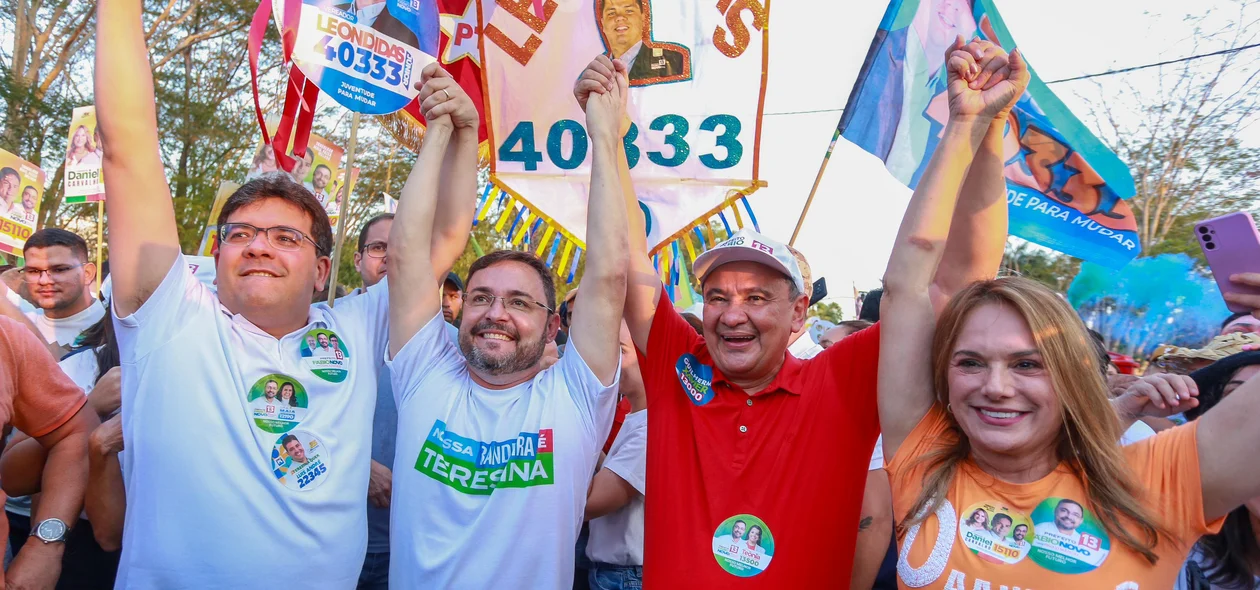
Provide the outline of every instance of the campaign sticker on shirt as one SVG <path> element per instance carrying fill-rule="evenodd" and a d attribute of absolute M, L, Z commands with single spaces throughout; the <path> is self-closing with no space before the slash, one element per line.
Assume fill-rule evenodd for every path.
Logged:
<path fill-rule="evenodd" d="M 717 527 L 712 545 L 714 555 L 720 567 L 731 574 L 740 577 L 751 577 L 761 573 L 768 567 L 775 550 L 774 540 L 769 528 L 761 519 L 748 514 L 739 514 L 726 519 Z"/>
<path fill-rule="evenodd" d="M 973 505 L 963 512 L 959 520 L 958 534 L 962 543 L 983 560 L 995 563 L 1014 564 L 1024 559 L 1032 547 L 1033 527 L 1029 517 L 998 502 L 981 502 Z"/>
<path fill-rule="evenodd" d="M 270 374 L 259 379 L 249 391 L 248 398 L 251 414 L 256 426 L 266 432 L 279 434 L 293 429 L 304 419 L 309 406 L 309 399 L 305 389 L 295 378 L 281 374 Z"/>
<path fill-rule="evenodd" d="M 713 380 L 713 371 L 712 367 L 700 363 L 694 355 L 687 353 L 680 357 L 676 364 L 676 370 L 679 381 L 690 401 L 699 407 L 705 405 L 713 399 L 714 393 L 712 386 Z"/>
<path fill-rule="evenodd" d="M 308 332 L 304 337 L 300 345 L 300 351 L 303 365 L 319 378 L 330 382 L 339 383 L 345 380 L 348 374 L 350 356 L 345 344 L 334 332 L 324 329 L 315 329 Z"/>
<path fill-rule="evenodd" d="M 1058 573 L 1071 574 L 1087 573 L 1099 567 L 1109 554 L 1110 540 L 1103 526 L 1091 512 L 1084 508 L 1084 503 L 1068 498 L 1051 497 L 1044 500 L 1035 508 L 1031 516 L 1034 523 L 1034 538 L 1030 556 L 1033 561 L 1044 568 Z"/>
<path fill-rule="evenodd" d="M 302 430 L 295 430 L 278 438 L 272 449 L 270 459 L 273 472 L 279 481 L 289 489 L 304 491 L 315 489 L 321 485 L 327 477 L 330 465 L 330 452 L 312 433 Z"/>

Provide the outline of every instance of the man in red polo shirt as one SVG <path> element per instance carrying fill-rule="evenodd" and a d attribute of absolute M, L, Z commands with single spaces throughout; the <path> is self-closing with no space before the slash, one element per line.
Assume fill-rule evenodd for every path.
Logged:
<path fill-rule="evenodd" d="M 704 299 L 703 336 L 698 335 L 669 302 L 646 254 L 645 234 L 624 153 L 620 154 L 621 174 L 630 222 L 631 264 L 625 316 L 638 352 L 652 420 L 648 441 L 645 518 L 644 586 L 654 589 L 674 586 L 792 588 L 843 586 L 850 578 L 866 473 L 878 433 L 876 379 L 880 329 L 878 325 L 841 341 L 809 361 L 787 355 L 788 337 L 803 326 L 808 304 L 798 263 L 785 245 L 745 229 L 694 261 Z M 927 173 L 966 177 L 954 218 L 933 221 L 952 228 L 934 284 L 932 297 L 942 304 L 969 282 L 992 277 L 1000 264 L 1006 232 L 1002 145 L 1005 118 L 970 116 L 955 121 L 952 116 Z M 982 42 L 952 47 L 950 99 L 972 107 L 988 106 L 978 74 L 993 84 L 1003 77 L 1004 52 Z M 574 88 L 579 104 L 592 92 L 603 92 L 626 67 L 601 56 L 591 63 Z M 946 198 L 935 194 L 915 194 L 915 199 Z M 906 363 L 928 363 L 931 359 L 906 359 Z"/>

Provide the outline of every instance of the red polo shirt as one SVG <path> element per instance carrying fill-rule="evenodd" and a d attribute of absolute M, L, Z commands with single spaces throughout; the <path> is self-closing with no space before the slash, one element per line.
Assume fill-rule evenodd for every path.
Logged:
<path fill-rule="evenodd" d="M 813 359 L 802 361 L 786 354 L 782 370 L 765 390 L 752 396 L 725 380 L 713 363 L 704 342 L 662 294 L 651 328 L 647 355 L 639 354 L 650 414 L 646 481 L 644 583 L 647 588 L 689 587 L 694 588 L 808 588 L 842 586 L 849 582 L 867 471 L 878 432 L 876 388 L 879 326 L 846 338 Z"/>

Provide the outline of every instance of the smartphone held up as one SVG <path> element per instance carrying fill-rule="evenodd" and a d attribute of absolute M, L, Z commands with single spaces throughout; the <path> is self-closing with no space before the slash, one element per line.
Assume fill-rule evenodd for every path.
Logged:
<path fill-rule="evenodd" d="M 1245 212 L 1238 212 L 1196 223 L 1195 234 L 1205 255 L 1221 294 L 1233 292 L 1260 296 L 1260 288 L 1237 284 L 1229 280 L 1231 276 L 1244 273 L 1260 273 L 1260 234 L 1251 215 Z M 1250 308 L 1227 302 L 1227 307 L 1234 312 L 1243 313 L 1252 312 Z"/>

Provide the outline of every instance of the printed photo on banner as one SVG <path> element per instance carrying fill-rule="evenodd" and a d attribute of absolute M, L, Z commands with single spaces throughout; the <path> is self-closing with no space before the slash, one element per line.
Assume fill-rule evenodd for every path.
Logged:
<path fill-rule="evenodd" d="M 68 144 L 64 170 L 65 203 L 78 203 L 99 201 L 104 199 L 105 187 L 102 173 L 103 149 L 96 126 L 95 106 L 85 106 L 74 109 L 69 129 Z"/>
<path fill-rule="evenodd" d="M 289 489 L 300 491 L 308 491 L 317 488 L 328 478 L 331 465 L 331 455 L 328 448 L 313 434 L 304 430 L 295 430 L 279 436 L 270 452 L 270 460 L 273 473 L 279 482 Z"/>
<path fill-rule="evenodd" d="M 296 33 L 296 42 L 293 59 L 298 68 L 325 93 L 349 110 L 367 114 L 383 115 L 398 111 L 419 93 L 414 87 L 424 67 L 435 60 L 439 34 L 437 0 L 303 0 Z M 283 2 L 274 2 L 275 21 L 283 24 Z"/>
<path fill-rule="evenodd" d="M 326 381 L 333 382 L 343 382 L 347 376 L 350 363 L 350 354 L 345 344 L 336 333 L 325 329 L 316 329 L 307 332 L 299 345 L 303 365 L 316 376 Z"/>
<path fill-rule="evenodd" d="M 43 195 L 46 175 L 41 168 L 7 151 L 0 150 L 0 251 L 20 256 L 25 242 L 36 229 L 39 208 Z"/>
<path fill-rule="evenodd" d="M 1128 167 L 1070 111 L 1033 70 L 1030 84 L 1008 117 L 1004 143 L 1005 171 L 1011 234 L 1116 269 L 1140 254 L 1136 220 L 1126 199 L 1137 192 Z M 867 55 L 839 125 L 845 138 L 883 161 L 891 174 L 911 189 L 916 187 L 939 140 L 948 117 L 944 53 L 958 34 L 968 39 L 977 36 L 1009 50 L 1017 46 L 992 3 L 978 0 L 909 0 L 892 4 Z"/>
<path fill-rule="evenodd" d="M 963 511 L 959 524 L 959 537 L 964 545 L 983 560 L 995 563 L 1015 564 L 1022 560 L 1029 553 L 1034 532 L 1031 521 L 1027 516 L 1006 506 L 993 502 L 980 502 Z"/>
<path fill-rule="evenodd" d="M 719 525 L 714 536 L 712 546 L 713 553 L 719 565 L 727 572 L 739 577 L 750 577 L 762 573 L 768 567 L 775 552 L 774 540 L 769 528 L 761 519 L 749 514 L 740 514 L 728 518 Z"/>
<path fill-rule="evenodd" d="M 201 243 L 198 249 L 198 255 L 208 257 L 213 256 L 213 250 L 217 240 L 217 228 L 216 223 L 226 200 L 242 185 L 229 181 L 223 181 L 219 186 L 207 220 Z"/>
<path fill-rule="evenodd" d="M 281 374 L 270 374 L 259 379 L 249 391 L 247 400 L 256 426 L 266 432 L 276 434 L 286 432 L 293 429 L 305 418 L 309 405 L 309 400 L 306 390 L 295 378 Z"/>
<path fill-rule="evenodd" d="M 1032 560 L 1043 568 L 1060 573 L 1073 574 L 1090 572 L 1099 567 L 1109 555 L 1110 539 L 1105 529 L 1093 513 L 1084 507 L 1084 502 L 1069 498 L 1050 497 L 1044 500 L 1035 508 L 1031 516 L 1034 523 L 1034 542 L 1029 555 Z"/>
<path fill-rule="evenodd" d="M 329 216 L 331 223 L 335 226 L 338 222 L 339 215 L 347 197 L 347 193 L 353 194 L 353 190 L 360 172 L 360 168 L 356 166 L 351 172 L 349 191 L 344 185 L 346 172 L 344 168 L 337 170 L 329 187 L 329 193 L 335 196 L 324 203 L 325 209 Z"/>
<path fill-rule="evenodd" d="M 761 66 L 768 35 L 766 8 L 751 2 L 692 3 L 657 0 L 575 0 L 560 8 L 536 10 L 527 3 L 480 2 L 484 54 L 482 65 L 492 181 L 530 211 L 517 226 L 542 235 L 537 219 L 579 241 L 585 239 L 585 210 L 592 150 L 585 115 L 571 93 L 575 82 L 593 59 L 603 54 L 626 62 L 631 86 L 628 113 L 632 123 L 624 139 L 628 162 L 649 228 L 649 248 L 676 240 L 679 234 L 764 185 L 756 178 L 757 140 L 761 117 L 761 95 L 767 74 Z M 531 243 L 532 248 L 545 254 L 551 243 Z"/>
<path fill-rule="evenodd" d="M 658 41 L 653 38 L 651 6 L 651 0 L 595 0 L 594 6 L 603 42 L 607 50 L 607 55 L 626 64 L 628 68 L 628 80 L 632 86 L 643 86 L 691 79 L 690 49 L 682 45 Z"/>
<path fill-rule="evenodd" d="M 301 159 L 295 156 L 295 165 L 290 174 L 296 182 L 300 183 L 315 195 L 327 209 L 333 202 L 333 191 L 334 171 L 339 169 L 344 152 L 342 148 L 326 138 L 313 133 L 309 135 L 308 148 Z M 273 146 L 264 143 L 260 139 L 245 180 L 251 179 L 265 173 L 279 171 Z M 270 118 L 267 122 L 268 132 L 273 137 L 279 121 Z M 291 148 L 288 155 L 293 155 Z"/>

